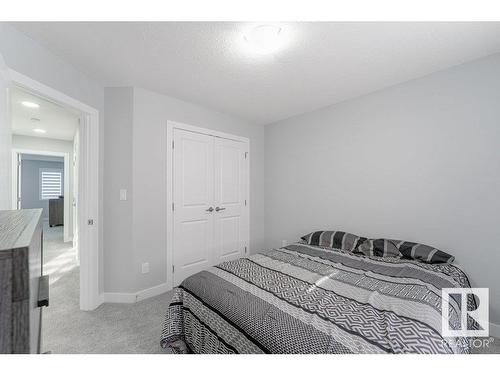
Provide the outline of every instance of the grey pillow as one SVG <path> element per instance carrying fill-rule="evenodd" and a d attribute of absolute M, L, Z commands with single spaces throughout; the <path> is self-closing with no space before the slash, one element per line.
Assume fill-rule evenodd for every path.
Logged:
<path fill-rule="evenodd" d="M 317 246 L 326 247 L 344 250 L 349 251 L 355 251 L 359 245 L 367 239 L 365 237 L 361 237 L 347 232 L 339 231 L 315 231 L 301 237 L 307 244 Z"/>
<path fill-rule="evenodd" d="M 397 244 L 400 253 L 404 258 L 420 260 L 427 263 L 452 263 L 454 260 L 454 256 L 453 256 L 433 247 L 417 243 L 405 241 L 399 241 Z"/>
<path fill-rule="evenodd" d="M 453 256 L 435 248 L 430 246 L 412 242 L 388 239 L 368 239 L 359 246 L 355 252 L 369 256 L 390 257 L 395 257 L 400 256 L 407 259 L 419 260 L 423 262 L 432 264 L 439 263 L 451 263 L 455 260 Z"/>
<path fill-rule="evenodd" d="M 395 257 L 399 256 L 399 250 L 397 246 L 398 241 L 389 239 L 369 239 L 365 241 L 358 247 L 356 252 L 361 253 L 368 256 L 389 257 Z"/>

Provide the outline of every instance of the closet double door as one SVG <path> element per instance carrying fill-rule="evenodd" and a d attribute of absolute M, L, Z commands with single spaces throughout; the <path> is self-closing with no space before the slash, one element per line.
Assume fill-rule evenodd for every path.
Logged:
<path fill-rule="evenodd" d="M 173 276 L 174 285 L 180 284 L 186 277 L 222 262 L 236 259 L 244 255 L 247 251 L 249 232 L 248 187 L 249 182 L 248 163 L 248 143 L 174 128 L 173 137 Z"/>

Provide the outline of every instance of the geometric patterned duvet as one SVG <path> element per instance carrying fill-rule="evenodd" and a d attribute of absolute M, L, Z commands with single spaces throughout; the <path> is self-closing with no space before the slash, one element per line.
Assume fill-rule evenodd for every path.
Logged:
<path fill-rule="evenodd" d="M 449 287 L 470 287 L 467 277 L 460 269 L 450 264 L 429 264 L 397 258 L 373 258 L 340 251 L 297 243 L 286 247 L 223 263 L 189 277 L 177 288 L 167 312 L 161 339 L 162 348 L 170 347 L 176 352 L 213 353 L 469 353 L 469 347 L 466 338 L 443 339 L 441 335 L 441 289 Z M 450 325 L 459 325 L 459 305 L 450 305 Z"/>

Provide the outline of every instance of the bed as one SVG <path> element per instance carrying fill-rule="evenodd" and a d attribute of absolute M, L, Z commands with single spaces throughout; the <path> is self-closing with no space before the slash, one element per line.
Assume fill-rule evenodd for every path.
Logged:
<path fill-rule="evenodd" d="M 448 263 L 432 264 L 396 257 L 372 257 L 332 248 L 297 243 L 285 247 L 268 251 L 221 264 L 187 278 L 174 291 L 173 298 L 168 308 L 161 337 L 161 346 L 177 353 L 419 353 L 469 353 L 470 349 L 467 338 L 443 338 L 441 334 L 441 288 L 471 287 L 466 275 L 460 268 Z M 459 306 L 450 303 L 450 325 L 459 325 Z"/>

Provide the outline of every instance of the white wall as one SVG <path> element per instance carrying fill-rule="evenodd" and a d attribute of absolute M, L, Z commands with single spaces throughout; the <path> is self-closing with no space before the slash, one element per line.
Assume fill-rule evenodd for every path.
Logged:
<path fill-rule="evenodd" d="M 100 245 L 99 253 L 101 265 L 103 256 L 102 241 L 102 195 L 103 153 L 104 144 L 103 129 L 104 91 L 101 85 L 49 51 L 45 47 L 19 32 L 8 24 L 0 22 L 0 54 L 9 68 L 27 76 L 99 110 L 100 132 L 100 158 L 99 162 L 100 168 L 100 201 L 99 205 L 100 209 L 97 224 L 101 228 L 99 241 Z M 99 271 L 99 291 L 103 291 L 103 267 Z M 0 164 L 5 162 L 4 156 L 0 155 Z M 4 139 L 0 135 L 0 142 Z M 10 152 L 8 158 L 10 159 Z"/>
<path fill-rule="evenodd" d="M 66 225 L 67 225 L 68 234 L 71 240 L 73 233 L 73 207 L 71 203 L 73 199 L 73 165 L 71 161 L 73 160 L 73 142 L 55 139 L 17 135 L 12 135 L 12 148 L 15 149 L 46 152 L 60 152 L 69 154 L 68 176 L 69 176 L 68 196 L 65 196 L 65 205 L 68 204 L 69 211 Z"/>
<path fill-rule="evenodd" d="M 323 229 L 344 230 L 367 236 L 403 239 L 433 245 L 456 256 L 456 261 L 464 266 L 474 286 L 490 287 L 490 320 L 500 324 L 500 283 L 498 278 L 500 231 L 500 55 L 466 64 L 366 96 L 266 126 L 266 183 L 265 199 L 266 245 L 279 246 L 281 238 L 293 241 L 309 231 Z"/>
<path fill-rule="evenodd" d="M 227 115 L 170 97 L 137 88 L 106 89 L 106 140 L 113 135 L 114 143 L 106 143 L 105 166 L 105 266 L 105 292 L 134 292 L 165 283 L 167 271 L 166 252 L 166 150 L 166 121 L 173 120 L 250 138 L 251 178 L 250 194 L 251 228 L 251 252 L 262 249 L 264 238 L 264 128 Z M 126 188 L 128 192 L 128 201 L 119 201 L 119 188 Z M 141 266 L 142 262 L 149 262 L 151 271 L 147 274 L 141 274 Z M 133 101 L 133 112 L 129 105 Z M 129 96 L 133 93 L 133 99 Z"/>

